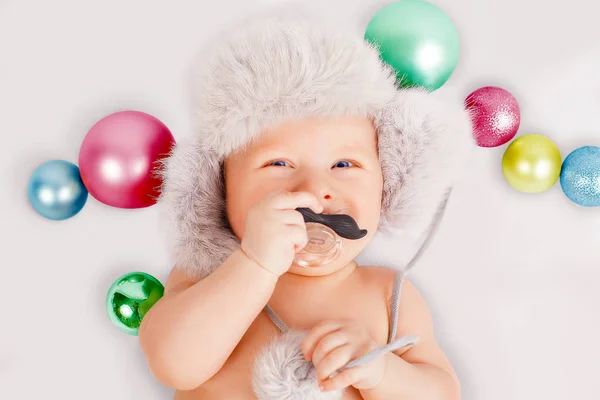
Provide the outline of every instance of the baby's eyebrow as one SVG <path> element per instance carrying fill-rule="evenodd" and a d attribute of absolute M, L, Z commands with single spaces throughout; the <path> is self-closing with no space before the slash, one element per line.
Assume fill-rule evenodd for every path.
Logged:
<path fill-rule="evenodd" d="M 298 153 L 294 150 L 295 149 L 285 145 L 268 145 L 254 151 L 251 157 L 254 160 L 259 161 L 263 161 L 277 158 L 294 157 Z M 371 152 L 365 146 L 361 146 L 354 144 L 344 144 L 339 146 L 335 146 L 329 150 L 325 150 L 333 157 L 342 157 L 361 156 L 366 157 L 371 155 Z"/>
<path fill-rule="evenodd" d="M 362 147 L 360 146 L 348 144 L 344 145 L 342 145 L 337 148 L 337 149 L 346 150 L 351 150 L 349 151 L 356 150 L 362 150 Z"/>
<path fill-rule="evenodd" d="M 290 157 L 291 154 L 288 149 L 282 147 L 276 146 L 270 146 L 264 148 L 258 149 L 252 152 L 249 158 L 253 162 L 260 162 L 260 163 L 272 160 L 273 159 Z"/>
<path fill-rule="evenodd" d="M 369 153 L 363 146 L 351 145 L 344 145 L 336 148 L 335 151 L 341 153 L 358 153 L 362 155 L 368 154 Z"/>
<path fill-rule="evenodd" d="M 289 153 L 289 149 L 284 146 L 271 146 L 267 147 L 261 148 L 254 152 L 254 156 L 262 158 L 267 157 L 278 157 L 283 155 L 287 153 Z"/>

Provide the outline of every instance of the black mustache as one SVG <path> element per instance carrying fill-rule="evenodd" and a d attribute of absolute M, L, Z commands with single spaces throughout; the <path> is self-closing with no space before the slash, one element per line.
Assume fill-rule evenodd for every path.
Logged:
<path fill-rule="evenodd" d="M 360 229 L 355 220 L 350 215 L 336 214 L 331 215 L 325 214 L 317 214 L 308 208 L 296 208 L 303 216 L 305 222 L 314 222 L 322 224 L 329 227 L 337 233 L 341 237 L 354 240 L 362 238 L 367 234 L 367 230 L 363 229 Z"/>

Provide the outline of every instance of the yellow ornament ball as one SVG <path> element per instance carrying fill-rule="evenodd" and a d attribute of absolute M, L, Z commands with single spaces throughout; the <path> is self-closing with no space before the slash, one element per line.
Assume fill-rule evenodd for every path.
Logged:
<path fill-rule="evenodd" d="M 505 179 L 513 188 L 521 192 L 528 193 L 538 193 L 546 190 L 553 186 L 560 176 L 562 161 L 560 153 L 556 145 L 549 139 L 543 135 L 535 134 L 528 134 L 515 139 L 507 148 L 502 159 L 502 168 Z"/>

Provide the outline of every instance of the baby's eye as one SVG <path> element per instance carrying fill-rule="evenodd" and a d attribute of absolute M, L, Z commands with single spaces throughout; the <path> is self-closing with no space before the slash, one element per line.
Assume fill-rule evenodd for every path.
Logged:
<path fill-rule="evenodd" d="M 353 166 L 352 162 L 344 160 L 342 161 L 338 161 L 335 165 L 334 163 L 334 167 L 344 168 L 348 168 L 352 166 Z"/>
<path fill-rule="evenodd" d="M 288 164 L 285 161 L 281 160 L 276 160 L 278 161 L 274 161 L 270 163 L 269 162 L 269 166 L 282 166 L 284 167 Z"/>

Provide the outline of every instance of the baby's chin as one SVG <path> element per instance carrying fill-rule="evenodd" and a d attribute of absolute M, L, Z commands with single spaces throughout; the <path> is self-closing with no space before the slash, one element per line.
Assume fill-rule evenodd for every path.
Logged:
<path fill-rule="evenodd" d="M 293 263 L 287 272 L 295 275 L 311 277 L 327 276 L 339 271 L 346 267 L 351 263 L 346 263 L 342 264 L 333 262 L 335 263 L 326 264 L 319 266 L 301 266 Z"/>

